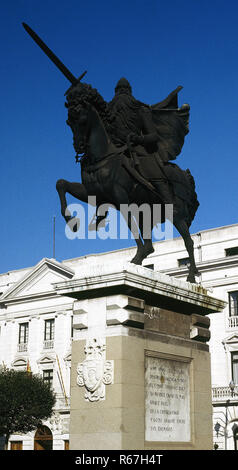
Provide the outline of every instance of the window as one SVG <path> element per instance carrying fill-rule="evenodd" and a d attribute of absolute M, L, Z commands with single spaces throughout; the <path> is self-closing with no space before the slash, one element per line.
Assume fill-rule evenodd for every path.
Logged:
<path fill-rule="evenodd" d="M 19 324 L 19 329 L 18 348 L 18 352 L 22 352 L 27 351 L 27 347 L 29 331 L 29 323 L 27 322 L 25 323 L 23 323 Z"/>
<path fill-rule="evenodd" d="M 51 388 L 53 384 L 53 369 L 46 369 L 48 370 L 43 370 L 43 381 L 49 385 Z"/>
<path fill-rule="evenodd" d="M 237 316 L 238 314 L 238 291 L 234 291 L 229 293 L 229 316 Z"/>
<path fill-rule="evenodd" d="M 45 320 L 44 340 L 44 349 L 50 349 L 54 348 L 54 338 L 55 324 L 55 320 L 53 319 L 47 319 L 49 320 Z"/>
<path fill-rule="evenodd" d="M 231 352 L 231 356 L 232 370 L 232 379 L 237 386 L 238 384 L 238 351 L 236 352 Z"/>
<path fill-rule="evenodd" d="M 187 258 L 178 259 L 178 265 L 179 267 L 186 266 L 190 263 L 189 257 L 185 257 Z"/>
<path fill-rule="evenodd" d="M 54 340 L 54 326 L 55 320 L 53 319 L 48 319 L 50 320 L 45 320 L 45 326 L 44 339 L 45 341 L 50 340 Z"/>
<path fill-rule="evenodd" d="M 25 343 L 29 342 L 28 341 L 29 323 L 23 323 L 19 324 L 19 344 Z"/>
<path fill-rule="evenodd" d="M 238 247 L 233 247 L 225 249 L 225 255 L 226 257 L 231 256 L 233 256 L 238 255 Z"/>

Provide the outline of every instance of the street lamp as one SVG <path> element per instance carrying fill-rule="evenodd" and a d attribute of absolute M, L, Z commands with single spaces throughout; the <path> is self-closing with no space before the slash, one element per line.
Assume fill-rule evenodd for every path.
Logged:
<path fill-rule="evenodd" d="M 216 433 L 217 439 L 219 436 L 219 431 L 221 426 L 219 422 L 215 422 L 217 423 L 215 424 L 214 429 Z M 214 445 L 214 450 L 217 450 L 219 446 L 218 445 L 216 442 Z"/>
<path fill-rule="evenodd" d="M 214 429 L 216 432 L 217 438 L 219 435 L 219 431 L 221 426 L 219 422 L 216 422 L 215 427 L 214 425 Z"/>

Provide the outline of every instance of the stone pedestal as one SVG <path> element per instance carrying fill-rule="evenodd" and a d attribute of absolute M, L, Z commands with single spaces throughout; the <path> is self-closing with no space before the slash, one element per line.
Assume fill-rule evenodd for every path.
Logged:
<path fill-rule="evenodd" d="M 117 450 L 174 449 L 212 449 L 212 414 L 210 358 L 207 342 L 210 338 L 208 313 L 221 311 L 224 307 L 224 302 L 210 296 L 201 286 L 187 283 L 129 263 L 123 266 L 94 266 L 89 271 L 82 272 L 72 280 L 54 285 L 58 294 L 74 297 L 74 315 L 73 320 L 74 334 L 72 348 L 71 377 L 70 450 L 112 449 Z"/>

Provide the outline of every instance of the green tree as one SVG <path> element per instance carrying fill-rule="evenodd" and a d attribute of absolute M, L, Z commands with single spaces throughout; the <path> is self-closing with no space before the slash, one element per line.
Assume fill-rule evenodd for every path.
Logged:
<path fill-rule="evenodd" d="M 18 433 L 24 434 L 28 432 L 32 431 L 42 424 L 42 420 L 48 419 L 52 414 L 55 401 L 55 395 L 48 384 L 44 382 L 41 376 L 32 374 L 25 371 L 18 371 L 4 368 L 0 370 L 0 436 L 5 436 L 7 450 L 8 441 L 11 434 Z"/>

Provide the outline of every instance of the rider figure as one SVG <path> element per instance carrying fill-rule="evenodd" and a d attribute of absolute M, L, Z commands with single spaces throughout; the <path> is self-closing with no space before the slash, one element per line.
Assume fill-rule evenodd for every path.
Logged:
<path fill-rule="evenodd" d="M 140 168 L 140 157 L 145 157 L 150 155 L 154 155 L 158 164 L 158 172 L 156 175 L 156 181 L 153 181 L 153 184 L 160 195 L 163 203 L 168 204 L 172 204 L 174 200 L 173 196 L 173 192 L 164 171 L 164 164 L 158 152 L 157 144 L 159 137 L 152 117 L 152 113 L 150 107 L 135 99 L 132 94 L 132 90 L 130 84 L 127 79 L 121 78 L 118 82 L 115 88 L 115 96 L 109 104 L 109 111 L 112 117 L 112 129 L 114 129 L 113 135 L 115 136 L 114 141 L 118 146 L 128 143 L 129 150 L 132 145 L 132 150 L 135 155 L 136 161 Z M 150 161 L 148 158 L 148 166 Z"/>

